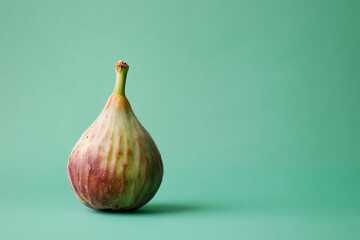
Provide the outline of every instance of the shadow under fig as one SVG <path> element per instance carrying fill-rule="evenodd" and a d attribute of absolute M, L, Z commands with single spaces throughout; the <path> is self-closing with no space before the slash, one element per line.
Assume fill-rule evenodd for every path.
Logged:
<path fill-rule="evenodd" d="M 99 213 L 112 214 L 128 214 L 141 215 L 162 214 L 179 213 L 188 212 L 199 211 L 204 209 L 204 206 L 185 204 L 176 204 L 156 203 L 152 203 L 154 204 L 149 203 L 143 207 L 138 209 L 126 211 L 116 211 L 108 209 L 105 210 L 95 211 Z"/>

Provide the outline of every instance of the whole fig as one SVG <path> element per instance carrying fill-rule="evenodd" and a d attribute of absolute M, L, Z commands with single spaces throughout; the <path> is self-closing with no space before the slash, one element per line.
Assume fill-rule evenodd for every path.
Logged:
<path fill-rule="evenodd" d="M 144 128 L 140 123 L 135 115 L 125 94 L 125 85 L 127 74 L 129 67 L 125 62 L 120 61 L 115 65 L 116 77 L 116 81 L 114 89 L 101 113 L 95 121 L 82 135 L 74 147 L 69 158 L 67 168 L 67 172 L 70 185 L 77 198 L 85 205 L 91 208 L 98 210 L 108 209 L 121 211 L 137 209 L 141 207 L 151 200 L 156 193 L 161 183 L 163 175 L 163 163 L 158 149 L 149 133 Z"/>

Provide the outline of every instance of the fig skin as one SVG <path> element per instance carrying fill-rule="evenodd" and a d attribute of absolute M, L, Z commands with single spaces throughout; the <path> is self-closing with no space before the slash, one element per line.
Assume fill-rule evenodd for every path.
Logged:
<path fill-rule="evenodd" d="M 76 144 L 73 149 L 68 162 L 67 171 L 70 185 L 77 198 L 85 205 L 96 210 L 102 210 L 109 209 L 119 211 L 126 211 L 140 208 L 152 199 L 160 186 L 163 175 L 163 166 L 161 156 L 156 145 L 150 135 L 140 123 L 136 117 L 124 92 L 126 77 L 129 66 L 120 60 L 115 67 L 117 75 L 114 91 L 110 96 L 103 110 L 93 124 L 85 131 Z"/>

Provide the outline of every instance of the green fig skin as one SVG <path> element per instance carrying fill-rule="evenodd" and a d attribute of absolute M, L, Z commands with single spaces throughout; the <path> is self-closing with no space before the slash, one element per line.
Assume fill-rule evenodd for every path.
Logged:
<path fill-rule="evenodd" d="M 163 176 L 163 165 L 160 153 L 156 145 L 150 135 L 140 123 L 136 117 L 125 95 L 124 88 L 128 67 L 126 63 L 119 61 L 116 66 L 117 78 L 114 91 L 110 96 L 103 110 L 93 124 L 85 131 L 76 144 L 73 149 L 68 162 L 67 171 L 70 185 L 77 198 L 85 205 L 96 210 L 102 210 L 109 209 L 119 211 L 133 210 L 141 207 L 152 199 L 160 186 Z"/>

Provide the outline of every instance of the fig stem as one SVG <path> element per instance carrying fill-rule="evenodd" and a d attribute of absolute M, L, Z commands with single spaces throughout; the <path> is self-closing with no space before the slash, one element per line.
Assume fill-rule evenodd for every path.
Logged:
<path fill-rule="evenodd" d="M 116 77 L 116 81 L 113 93 L 115 95 L 125 96 L 125 86 L 127 74 L 129 67 L 125 62 L 121 61 L 120 61 L 115 65 Z"/>

